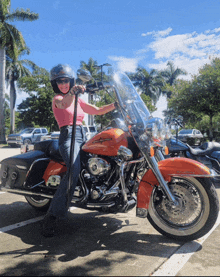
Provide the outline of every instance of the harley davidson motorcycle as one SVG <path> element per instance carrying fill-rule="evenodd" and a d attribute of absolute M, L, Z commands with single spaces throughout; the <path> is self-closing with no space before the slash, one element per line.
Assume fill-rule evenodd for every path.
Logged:
<path fill-rule="evenodd" d="M 199 162 L 189 159 L 180 157 L 165 159 L 162 151 L 167 151 L 165 141 L 171 134 L 162 119 L 154 120 L 129 78 L 124 73 L 115 72 L 107 86 L 94 84 L 95 90 L 105 88 L 111 94 L 115 94 L 122 119 L 117 118 L 107 127 L 84 144 L 81 150 L 81 170 L 78 183 L 71 201 L 73 206 L 89 209 L 100 209 L 106 212 L 126 212 L 136 206 L 136 215 L 143 218 L 147 217 L 154 228 L 163 235 L 174 239 L 187 241 L 197 239 L 207 233 L 213 226 L 217 220 L 219 209 L 219 204 L 217 195 L 209 168 Z M 17 194 L 24 195 L 29 204 L 37 209 L 47 209 L 59 184 L 67 169 L 58 150 L 58 141 L 48 140 L 35 144 L 34 150 L 2 160 L 0 166 L 1 190 Z M 87 89 L 91 91 L 91 85 L 87 85 Z"/>
<path fill-rule="evenodd" d="M 209 141 L 202 144 L 196 147 L 193 147 L 186 143 L 185 143 L 178 139 L 178 131 L 181 126 L 182 128 L 182 117 L 178 117 L 176 118 L 172 118 L 170 123 L 175 127 L 176 131 L 176 136 L 175 138 L 173 137 L 167 140 L 166 145 L 168 146 L 169 150 L 169 157 L 175 157 L 179 156 L 189 158 L 200 162 L 207 166 L 209 168 L 213 175 L 216 175 L 215 180 L 219 182 L 220 180 L 219 176 L 220 172 L 220 143 L 213 141 Z"/>

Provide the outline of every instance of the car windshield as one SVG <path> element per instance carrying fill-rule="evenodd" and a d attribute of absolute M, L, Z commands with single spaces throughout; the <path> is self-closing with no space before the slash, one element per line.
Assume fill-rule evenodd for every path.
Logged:
<path fill-rule="evenodd" d="M 192 134 L 192 130 L 182 130 L 178 133 L 181 134 Z"/>
<path fill-rule="evenodd" d="M 95 127 L 91 126 L 92 127 L 89 127 L 90 132 L 96 132 Z"/>
<path fill-rule="evenodd" d="M 26 128 L 28 129 L 24 129 L 22 132 L 21 130 L 21 134 L 27 133 L 28 134 L 33 133 L 31 132 L 35 129 L 33 128 Z"/>

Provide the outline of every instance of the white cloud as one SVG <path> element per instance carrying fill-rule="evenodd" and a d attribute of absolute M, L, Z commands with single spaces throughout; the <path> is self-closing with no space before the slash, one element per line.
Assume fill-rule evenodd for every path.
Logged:
<path fill-rule="evenodd" d="M 109 59 L 116 62 L 117 64 L 116 66 L 118 71 L 119 70 L 125 72 L 135 72 L 136 68 L 137 68 L 138 64 L 140 58 L 129 58 L 123 57 L 109 56 Z"/>
<path fill-rule="evenodd" d="M 146 36 L 153 35 L 155 37 L 163 37 L 169 35 L 172 30 L 172 28 L 168 27 L 170 28 L 167 28 L 166 30 L 158 31 L 154 31 L 140 34 L 142 35 L 140 36 Z"/>
<path fill-rule="evenodd" d="M 183 78 L 189 78 L 193 74 L 197 74 L 199 69 L 205 64 L 210 62 L 212 57 L 220 57 L 220 28 L 216 28 L 213 30 L 207 30 L 199 34 L 195 32 L 191 33 L 172 35 L 168 35 L 165 37 L 155 37 L 153 34 L 154 41 L 149 44 L 146 48 L 138 52 L 144 54 L 144 50 L 153 52 L 155 61 L 155 63 L 147 64 L 148 68 L 162 69 L 166 68 L 167 61 L 173 61 L 176 67 L 179 67 L 184 69 L 189 73 L 188 77 Z"/>

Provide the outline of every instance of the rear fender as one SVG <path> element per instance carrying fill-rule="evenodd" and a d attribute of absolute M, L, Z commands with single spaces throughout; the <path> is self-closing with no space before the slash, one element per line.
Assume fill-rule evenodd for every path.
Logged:
<path fill-rule="evenodd" d="M 175 158 L 171 158 L 160 161 L 158 163 L 159 168 L 166 182 L 170 182 L 173 176 L 174 177 L 211 177 L 209 168 L 204 165 L 203 164 L 191 159 L 177 157 Z M 159 183 L 151 169 L 146 172 L 141 181 L 139 185 L 137 196 L 137 208 L 148 209 L 153 188 L 159 185 Z"/>

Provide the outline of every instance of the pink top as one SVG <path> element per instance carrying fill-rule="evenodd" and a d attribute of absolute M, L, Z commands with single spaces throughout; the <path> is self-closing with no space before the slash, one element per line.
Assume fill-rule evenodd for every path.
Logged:
<path fill-rule="evenodd" d="M 64 109 L 57 108 L 55 105 L 55 101 L 57 97 L 60 97 L 60 95 L 56 95 L 53 99 L 52 106 L 53 112 L 59 127 L 60 128 L 67 125 L 73 125 L 74 106 L 74 100 L 72 103 L 68 108 Z M 86 109 L 86 102 L 83 100 L 79 98 L 78 99 L 77 112 L 77 116 L 76 125 L 82 125 L 82 122 L 84 118 L 85 114 L 83 110 L 83 108 Z"/>

